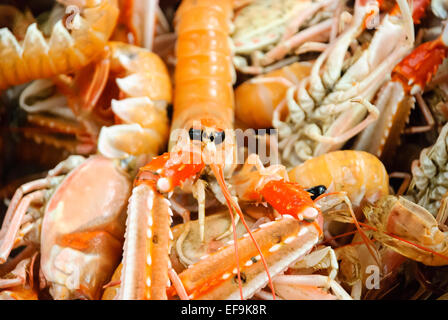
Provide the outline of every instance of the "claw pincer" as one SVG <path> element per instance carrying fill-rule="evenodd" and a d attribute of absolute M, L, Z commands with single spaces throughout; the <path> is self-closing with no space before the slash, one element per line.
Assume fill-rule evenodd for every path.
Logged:
<path fill-rule="evenodd" d="M 392 74 L 392 80 L 401 82 L 407 93 L 415 94 L 421 92 L 430 81 L 448 54 L 448 28 L 445 28 L 443 33 L 435 40 L 423 43 L 415 49 L 404 59 L 396 66 Z"/>
<path fill-rule="evenodd" d="M 155 158 L 145 166 L 141 168 L 135 180 L 132 195 L 129 201 L 123 259 L 123 270 L 121 276 L 121 285 L 118 295 L 118 299 L 129 300 L 154 299 L 158 300 L 167 298 L 166 289 L 169 285 L 169 279 L 168 272 L 171 267 L 169 256 L 173 238 L 170 228 L 172 221 L 171 203 L 162 194 L 173 191 L 175 187 L 180 186 L 188 179 L 196 178 L 206 165 L 201 161 L 196 164 L 192 162 L 194 153 L 172 153 L 164 154 Z"/>
<path fill-rule="evenodd" d="M 301 220 L 307 220 L 314 221 L 320 212 L 316 209 L 313 201 L 309 193 L 297 184 L 292 182 L 278 181 L 270 181 L 265 185 L 261 191 L 261 193 L 266 201 L 276 210 L 282 215 L 290 215 L 296 219 Z"/>

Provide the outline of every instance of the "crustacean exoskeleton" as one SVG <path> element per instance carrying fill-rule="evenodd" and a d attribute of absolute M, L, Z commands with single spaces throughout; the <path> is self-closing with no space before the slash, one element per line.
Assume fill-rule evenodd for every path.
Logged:
<path fill-rule="evenodd" d="M 414 160 L 411 167 L 412 175 L 412 180 L 406 195 L 412 200 L 425 208 L 435 216 L 439 222 L 446 218 L 444 215 L 438 215 L 444 211 L 440 209 L 447 206 L 446 197 L 448 190 L 446 186 L 447 168 L 447 146 L 448 124 L 445 124 L 440 132 L 436 142 L 431 146 L 422 150 L 418 160 Z"/>
<path fill-rule="evenodd" d="M 271 69 L 297 59 L 296 57 L 287 58 L 283 61 L 279 61 L 297 48 L 309 46 L 309 51 L 321 51 L 330 37 L 334 37 L 337 30 L 339 15 L 344 9 L 345 1 L 323 0 L 316 1 L 302 0 L 256 0 L 236 12 L 233 22 L 235 27 L 232 34 L 235 51 L 234 63 L 237 70 L 244 73 L 257 74 L 265 72 Z"/>
<path fill-rule="evenodd" d="M 166 144 L 168 132 L 167 104 L 171 102 L 171 83 L 165 66 L 159 57 L 146 49 L 118 42 L 108 42 L 103 51 L 103 55 L 85 67 L 76 71 L 74 77 L 62 75 L 52 81 L 47 79 L 36 80 L 23 91 L 20 98 L 20 106 L 28 112 L 27 118 L 29 123 L 49 129 L 40 134 L 33 131 L 31 137 L 35 140 L 66 148 L 71 152 L 79 154 L 91 154 L 97 149 L 104 155 L 113 158 L 123 158 L 130 155 L 157 154 Z M 36 98 L 43 95 L 45 99 Z M 60 137 L 62 133 L 68 138 Z M 114 125 L 114 117 L 118 125 Z M 46 91 L 50 96 L 45 96 Z"/>
<path fill-rule="evenodd" d="M 93 156 L 86 160 L 80 156 L 71 156 L 49 172 L 48 177 L 25 184 L 18 189 L 10 202 L 0 233 L 0 258 L 2 263 L 6 261 L 12 249 L 21 246 L 38 246 L 40 254 L 41 278 L 41 286 L 50 286 L 50 293 L 54 299 L 71 299 L 75 298 L 94 299 L 99 298 L 104 284 L 108 281 L 121 258 L 124 230 L 125 210 L 131 187 L 131 180 L 127 172 L 119 168 L 116 163 L 101 156 Z"/>
<path fill-rule="evenodd" d="M 99 1 L 87 0 L 81 2 L 77 1 L 63 0 L 60 2 L 68 6 L 73 4 L 77 6 L 77 11 L 72 12 L 71 19 L 64 19 L 65 11 L 59 12 L 61 16 L 54 25 L 48 39 L 38 28 L 36 23 L 30 24 L 22 40 L 18 40 L 8 28 L 0 28 L 0 54 L 2 58 L 0 64 L 0 90 L 36 79 L 49 77 L 74 71 L 91 62 L 103 49 L 114 29 L 118 15 L 118 5 L 116 0 L 105 0 Z M 82 2 L 82 7 L 78 6 Z"/>
<path fill-rule="evenodd" d="M 297 298 L 302 288 L 308 294 L 308 298 L 313 298 L 313 290 L 318 291 L 318 287 L 331 287 L 338 298 L 351 298 L 333 281 L 324 276 L 310 275 L 301 276 L 293 275 L 281 275 L 293 262 L 303 259 L 319 240 L 319 230 L 315 224 L 295 219 L 291 217 L 285 217 L 261 225 L 253 231 L 253 236 L 263 252 L 269 271 L 273 276 L 273 280 L 277 295 L 283 294 L 287 298 Z M 240 296 L 236 266 L 233 257 L 234 253 L 233 244 L 231 243 L 222 247 L 215 252 L 202 256 L 200 260 L 190 266 L 178 275 L 187 295 L 191 299 L 238 299 Z M 246 235 L 238 239 L 237 243 L 239 250 L 238 261 L 241 273 L 243 296 L 249 298 L 261 290 L 267 283 L 266 271 L 260 260 L 260 256 L 254 246 L 251 239 Z M 332 294 L 321 292 L 320 297 L 314 292 L 318 299 Z M 286 292 L 285 283 L 289 291 L 289 297 Z M 266 298 L 263 293 L 260 298 Z"/>
<path fill-rule="evenodd" d="M 105 283 L 109 280 L 121 257 L 126 219 L 125 210 L 131 189 L 131 181 L 139 166 L 157 153 L 166 145 L 168 130 L 166 107 L 171 98 L 171 85 L 167 71 L 160 58 L 145 49 L 109 41 L 108 55 L 99 64 L 97 69 L 93 64 L 95 77 L 91 84 L 81 82 L 92 69 L 78 73 L 79 79 L 71 86 L 66 88 L 78 104 L 81 115 L 84 107 L 88 110 L 96 104 L 105 85 L 109 71 L 117 74 L 116 83 L 121 92 L 118 100 L 112 100 L 112 109 L 119 124 L 102 131 L 99 149 L 105 155 L 95 155 L 86 160 L 79 156 L 73 156 L 62 162 L 43 179 L 28 183 L 19 188 L 11 200 L 0 234 L 1 256 L 4 262 L 13 247 L 24 245 L 39 247 L 43 285 L 49 285 L 52 297 L 56 299 L 68 299 L 77 298 L 96 299 L 100 297 Z"/>
<path fill-rule="evenodd" d="M 378 259 L 374 259 L 358 233 L 355 233 L 350 243 L 339 246 L 334 250 L 339 264 L 339 270 L 337 280 L 346 288 L 351 288 L 351 295 L 353 299 L 371 299 L 372 296 L 384 294 L 389 289 L 397 284 L 397 277 L 401 271 L 400 268 L 407 259 L 402 255 L 385 245 L 375 239 L 370 230 L 366 229 L 365 232 L 374 242 Z M 374 271 L 378 277 L 376 279 L 377 283 L 372 283 L 371 276 Z"/>
<path fill-rule="evenodd" d="M 448 60 L 445 59 L 432 79 L 430 83 L 426 85 L 424 96 L 422 96 L 422 100 L 419 99 L 419 103 L 423 103 L 424 106 L 427 106 L 433 116 L 434 119 L 429 119 L 424 127 L 431 129 L 435 125 L 439 131 L 448 121 L 448 85 L 445 81 L 448 75 Z"/>
<path fill-rule="evenodd" d="M 221 247 L 227 244 L 232 238 L 232 234 L 227 231 L 232 226 L 227 210 L 223 210 L 215 214 L 209 215 L 205 217 L 205 222 L 207 226 L 204 233 L 204 241 L 200 241 L 200 225 L 199 220 L 186 221 L 186 222 L 172 227 L 171 229 L 173 236 L 173 244 L 171 248 L 170 259 L 173 269 L 178 273 L 182 271 L 187 267 L 195 262 L 199 261 L 202 256 L 216 251 Z M 120 287 L 121 265 L 116 271 L 111 281 L 111 285 L 107 287 L 103 295 L 103 300 L 112 300 L 117 294 Z M 236 227 L 238 238 L 245 234 L 246 231 L 241 221 L 236 223 Z M 247 224 L 252 228 L 255 221 L 246 215 Z"/>
<path fill-rule="evenodd" d="M 430 202 L 435 209 L 440 207 L 436 218 L 424 208 L 402 197 L 389 195 L 388 177 L 383 165 L 375 156 L 364 152 L 347 150 L 329 153 L 307 161 L 290 172 L 290 178 L 306 185 L 319 184 L 328 184 L 330 190 L 346 192 L 354 206 L 362 209 L 365 221 L 360 218 L 357 222 L 375 245 L 374 254 L 369 249 L 360 233 L 343 231 L 335 233 L 324 224 L 323 228 L 325 239 L 334 246 L 340 269 L 337 279 L 347 286 L 352 287 L 352 297 L 358 299 L 364 294 L 367 294 L 366 282 L 373 269 L 378 270 L 382 286 L 390 286 L 394 278 L 406 258 L 429 265 L 446 265 L 448 261 L 445 230 L 446 206 L 444 198 L 436 200 L 440 203 L 435 207 L 435 201 Z M 417 164 L 413 167 L 415 172 L 437 172 L 435 160 L 444 162 L 445 146 L 446 126 L 434 147 L 424 150 L 422 158 L 425 165 Z M 336 211 L 323 211 L 326 225 L 333 220 L 350 224 L 356 222 L 350 209 L 339 206 Z M 419 176 L 420 187 L 427 186 L 421 190 L 430 192 L 434 187 L 427 188 L 432 181 L 440 181 L 444 176 L 444 172 L 439 172 L 438 178 L 431 180 L 423 175 Z M 334 239 L 355 234 L 350 243 L 334 242 Z M 408 197 L 418 195 L 411 188 Z M 311 170 L 317 174 L 308 174 L 306 169 Z M 326 205 L 331 206 L 331 198 Z M 366 178 L 364 183 L 361 176 Z"/>
<path fill-rule="evenodd" d="M 29 247 L 29 250 L 21 251 L 26 254 L 27 257 L 20 255 L 21 260 L 17 263 L 15 265 L 14 269 L 8 272 L 4 272 L 1 269 L 0 276 L 0 300 L 38 300 L 38 285 L 35 280 L 34 272 L 34 268 L 37 256 L 36 248 Z"/>
<path fill-rule="evenodd" d="M 174 135 L 180 131 L 187 134 L 179 138 L 187 138 L 184 148 L 189 149 L 189 145 L 196 145 L 196 151 L 182 149 L 182 141 L 178 143 L 179 136 L 172 138 L 170 148 L 171 152 L 155 158 L 141 169 L 135 181 L 135 185 L 128 209 L 128 218 L 119 299 L 161 299 L 166 298 L 169 264 L 168 256 L 170 244 L 169 233 L 171 204 L 163 195 L 179 187 L 193 194 L 198 200 L 199 216 L 204 217 L 205 181 L 197 178 L 205 166 L 202 152 L 203 144 L 217 148 L 206 155 L 215 156 L 216 149 L 225 151 L 218 153 L 225 158 L 219 160 L 219 164 L 232 163 L 235 156 L 232 133 L 227 130 L 232 129 L 233 119 L 232 62 L 228 37 L 232 12 L 232 1 L 205 1 L 183 1 L 176 14 L 177 50 L 177 63 L 174 79 L 175 83 L 173 119 L 171 130 Z M 215 164 L 215 174 L 222 175 L 221 169 Z M 143 210 L 148 202 L 150 206 L 150 212 Z M 157 245 L 151 245 L 153 238 L 157 238 Z"/>
<path fill-rule="evenodd" d="M 437 221 L 433 215 L 423 207 L 408 200 L 403 197 L 386 196 L 373 205 L 366 206 L 363 210 L 368 222 L 367 228 L 371 229 L 374 237 L 379 241 L 404 256 L 427 265 L 433 266 L 448 265 L 448 238 L 446 232 L 442 231 L 439 226 L 443 225 L 446 221 Z M 442 207 L 441 210 L 446 210 L 446 207 Z M 440 214 L 446 216 L 445 212 Z"/>
<path fill-rule="evenodd" d="M 350 204 L 360 220 L 362 215 L 361 210 L 366 204 L 374 204 L 381 198 L 390 194 L 389 177 L 384 166 L 377 157 L 367 152 L 351 150 L 342 150 L 328 153 L 313 158 L 294 168 L 289 171 L 290 180 L 297 182 L 301 185 L 308 188 L 315 185 L 325 185 L 328 192 L 342 192 L 346 194 L 349 200 L 345 205 Z M 324 211 L 324 225 L 323 230 L 325 237 L 325 241 L 331 244 L 335 251 L 339 265 L 338 279 L 344 286 L 352 288 L 351 295 L 354 299 L 360 299 L 362 293 L 365 289 L 366 278 L 370 274 L 366 271 L 373 266 L 378 266 L 385 274 L 396 269 L 399 262 L 404 260 L 391 253 L 389 249 L 380 246 L 379 243 L 375 243 L 375 252 L 373 256 L 363 238 L 358 232 L 352 231 L 351 216 L 348 220 L 336 214 L 337 210 Z M 343 235 L 348 236 L 356 233 L 350 243 L 335 240 Z M 335 208 L 344 212 L 348 211 L 342 204 Z M 369 230 L 364 231 L 370 239 Z M 343 225 L 337 223 L 346 222 Z"/>
<path fill-rule="evenodd" d="M 288 173 L 291 180 L 298 183 L 305 188 L 309 188 L 319 185 L 324 185 L 329 192 L 346 192 L 348 197 L 355 208 L 361 207 L 365 202 L 374 203 L 381 197 L 389 194 L 389 178 L 386 169 L 379 159 L 373 155 L 366 152 L 349 150 L 342 150 L 328 153 L 311 159 L 306 161 L 302 164 L 291 169 Z"/>
<path fill-rule="evenodd" d="M 281 103 L 283 103 L 289 87 L 279 82 L 255 82 L 247 81 L 235 88 L 235 117 L 246 126 L 256 129 L 261 128 L 268 128 L 272 126 L 272 121 L 276 107 Z M 283 78 L 298 86 L 301 80 L 310 74 L 312 66 L 312 62 L 297 62 L 284 67 L 267 73 L 256 79 L 271 78 Z M 286 114 L 281 115 L 286 117 Z"/>
<path fill-rule="evenodd" d="M 157 157 L 141 168 L 135 180 L 133 192 L 129 202 L 127 226 L 119 288 L 115 299 L 165 299 L 173 294 L 169 288 L 169 278 L 181 300 L 200 296 L 182 280 L 183 276 L 177 276 L 171 265 L 169 254 L 173 238 L 170 231 L 172 209 L 179 212 L 179 204 L 173 201 L 176 194 L 181 190 L 192 194 L 198 201 L 199 240 L 204 242 L 205 234 L 204 230 L 206 186 L 210 188 L 220 202 L 228 206 L 232 223 L 229 232 L 235 231 L 235 220 L 241 221 L 248 233 L 247 240 L 237 238 L 237 234 L 233 232 L 233 246 L 226 249 L 223 258 L 235 273 L 237 280 L 223 294 L 222 298 L 248 298 L 268 284 L 275 295 L 270 272 L 277 274 L 312 248 L 320 237 L 319 212 L 309 193 L 297 184 L 289 182 L 285 168 L 279 165 L 265 168 L 255 154 L 251 155 L 243 168 L 236 174 L 230 175 L 234 170 L 236 152 L 233 131 L 232 68 L 228 43 L 225 36 L 229 31 L 229 23 L 232 11 L 231 2 L 205 0 L 196 2 L 188 0 L 183 2 L 177 13 L 178 59 L 175 76 L 174 107 L 170 152 Z M 304 231 L 306 244 L 300 239 L 292 243 L 303 248 L 290 256 L 290 260 L 277 263 L 271 260 L 271 265 L 263 256 L 279 250 L 281 255 L 288 251 L 290 240 L 285 239 L 287 245 L 281 250 L 280 245 L 270 249 L 271 240 L 265 238 L 265 232 L 259 230 L 260 239 L 256 239 L 246 222 L 238 201 L 249 203 L 266 202 L 280 214 L 290 216 L 293 232 L 297 232 L 302 224 L 311 230 Z M 257 270 L 265 270 L 249 284 L 241 270 L 245 268 L 239 263 L 254 252 L 257 256 Z M 289 224 L 286 217 L 281 221 L 272 222 L 280 229 Z M 192 46 L 201 36 L 211 40 L 201 42 L 205 47 Z M 241 259 L 238 250 L 242 240 L 243 251 Z M 230 253 L 236 259 L 231 261 L 226 257 Z M 211 50 L 211 54 L 204 55 L 204 49 Z M 262 248 L 257 241 L 263 241 Z M 209 262 L 205 265 L 213 269 Z M 225 287 L 219 285 L 218 291 Z M 217 61 L 223 61 L 216 67 Z"/>
<path fill-rule="evenodd" d="M 230 241 L 232 241 L 233 235 L 227 231 L 231 228 L 231 220 L 226 210 L 221 210 L 205 217 L 205 223 L 207 227 L 204 231 L 204 241 L 201 240 L 201 225 L 198 220 L 192 220 L 172 227 L 173 239 L 173 245 L 171 249 L 170 258 L 173 267 L 176 272 L 180 273 L 191 265 L 197 262 L 204 256 L 215 252 Z M 239 238 L 248 232 L 240 220 L 235 223 L 237 238 Z M 246 222 L 250 229 L 253 230 L 257 221 L 243 209 Z M 265 222 L 270 220 L 268 218 L 260 220 Z"/>
<path fill-rule="evenodd" d="M 309 77 L 302 75 L 291 81 L 280 75 L 271 78 L 266 76 L 249 80 L 256 94 L 267 94 L 268 89 L 253 85 L 274 82 L 284 85 L 287 89 L 285 96 L 275 108 L 272 117 L 272 126 L 278 130 L 281 163 L 289 167 L 299 164 L 308 159 L 339 148 L 348 140 L 360 132 L 377 119 L 379 114 L 377 108 L 370 103 L 376 92 L 385 81 L 385 75 L 390 74 L 393 68 L 408 52 L 413 47 L 414 39 L 412 17 L 407 2 L 399 0 L 399 9 L 385 14 L 368 44 L 361 47 L 357 46 L 353 47 L 353 41 L 358 42 L 372 16 L 372 12 L 378 12 L 378 1 L 356 1 L 354 14 L 351 22 L 339 36 L 333 40 L 312 65 Z M 237 103 L 240 108 L 258 108 L 258 105 Z M 347 57 L 347 52 L 352 53 Z M 251 113 L 256 114 L 255 109 Z M 245 112 L 236 111 L 241 114 Z"/>
<path fill-rule="evenodd" d="M 200 224 L 199 220 L 189 221 L 172 228 L 173 242 L 171 249 L 171 264 L 180 277 L 167 290 L 169 298 L 181 297 L 183 299 L 238 299 L 242 289 L 244 298 L 254 297 L 264 299 L 273 299 L 268 293 L 262 290 L 268 280 L 260 255 L 249 236 L 241 220 L 236 223 L 239 264 L 241 270 L 241 290 L 238 283 L 237 266 L 232 258 L 234 253 L 232 235 L 227 231 L 232 222 L 226 211 L 206 216 L 205 242 L 200 240 Z M 245 219 L 262 251 L 273 279 L 277 299 L 350 299 L 350 297 L 334 279 L 338 268 L 330 247 L 319 248 L 308 255 L 319 239 L 320 228 L 310 222 L 300 221 L 288 214 L 283 218 L 272 221 L 265 216 L 260 220 L 256 221 L 249 215 Z M 113 299 L 119 290 L 119 276 L 121 272 L 120 267 L 114 276 L 111 287 L 106 289 L 103 299 Z M 330 275 L 310 275 L 309 271 L 301 274 L 301 270 L 330 268 Z M 251 215 L 262 207 L 254 207 Z M 264 209 L 259 214 L 265 215 Z M 288 274 L 282 274 L 287 270 Z"/>
<path fill-rule="evenodd" d="M 411 111 L 415 104 L 416 99 L 419 106 L 424 108 L 425 104 L 422 97 L 423 91 L 434 75 L 445 58 L 448 54 L 448 27 L 445 27 L 442 33 L 437 39 L 423 43 L 417 47 L 396 66 L 392 72 L 391 79 L 380 91 L 376 100 L 375 104 L 380 111 L 380 116 L 377 122 L 361 133 L 354 146 L 355 149 L 364 150 L 370 152 L 387 161 L 390 161 L 400 140 L 400 136 L 403 132 Z M 412 132 L 422 132 L 431 128 L 430 126 L 425 126 L 422 130 L 415 128 Z M 428 110 L 423 110 L 423 114 L 432 113 Z"/>

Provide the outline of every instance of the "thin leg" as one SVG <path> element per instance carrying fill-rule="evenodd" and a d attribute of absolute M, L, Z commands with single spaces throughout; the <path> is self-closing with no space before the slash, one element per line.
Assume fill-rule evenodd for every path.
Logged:
<path fill-rule="evenodd" d="M 403 181 L 398 190 L 396 194 L 397 196 L 402 195 L 403 195 L 408 188 L 410 184 L 412 177 L 409 173 L 401 172 L 394 172 L 389 175 L 389 178 L 398 178 L 403 179 Z"/>
<path fill-rule="evenodd" d="M 321 299 L 327 298 L 332 299 L 332 294 L 319 290 L 319 288 L 332 289 L 336 298 L 347 300 L 352 300 L 351 296 L 335 281 L 331 279 L 327 276 L 319 275 L 282 275 L 275 277 L 274 282 L 278 290 L 279 289 L 285 286 L 296 290 L 298 295 L 300 296 L 304 293 L 308 296 L 316 296 Z"/>
<path fill-rule="evenodd" d="M 342 13 L 343 8 L 345 4 L 344 1 L 339 1 L 336 7 L 335 11 L 333 15 L 334 19 L 334 23 L 331 29 L 330 34 L 330 42 L 332 42 L 336 39 L 339 32 L 340 19 L 342 19 L 340 17 Z"/>
<path fill-rule="evenodd" d="M 44 190 L 40 190 L 32 193 L 26 196 L 21 200 L 13 214 L 12 214 L 10 223 L 4 233 L 4 237 L 1 238 L 0 253 L 0 263 L 4 263 L 8 257 L 15 244 L 16 236 L 22 224 L 22 222 L 29 206 L 33 203 L 37 202 L 41 203 L 44 201 L 46 192 Z"/>
<path fill-rule="evenodd" d="M 262 65 L 267 65 L 271 63 L 284 57 L 287 53 L 296 48 L 305 42 L 314 40 L 318 37 L 324 34 L 328 34 L 328 32 L 333 24 L 333 19 L 328 19 L 318 24 L 308 28 L 296 34 L 292 37 L 282 42 L 274 48 L 267 53 L 262 60 Z"/>
<path fill-rule="evenodd" d="M 56 167 L 51 170 L 48 171 L 48 176 L 53 177 L 60 175 L 66 174 L 71 171 L 85 161 L 85 159 L 83 156 L 75 155 L 71 155 L 65 160 L 59 163 Z"/>
<path fill-rule="evenodd" d="M 0 279 L 0 289 L 4 289 L 9 288 L 16 286 L 24 285 L 26 283 L 27 277 L 27 268 L 31 261 L 28 257 L 28 259 L 22 260 L 10 274 L 15 277 L 4 279 Z"/>
<path fill-rule="evenodd" d="M 333 218 L 337 221 L 348 223 L 354 223 L 359 233 L 369 252 L 376 262 L 378 266 L 382 267 L 381 260 L 377 249 L 369 238 L 361 228 L 359 223 L 353 210 L 352 205 L 350 200 L 347 196 L 345 192 L 335 192 L 333 193 L 327 193 L 322 195 L 315 199 L 315 203 L 320 205 L 322 209 L 322 212 L 326 211 L 334 207 L 339 204 L 345 203 L 348 208 L 349 214 L 347 217 L 345 214 L 341 215 L 335 215 Z M 342 210 L 337 210 L 338 213 L 345 212 Z M 322 203 L 322 199 L 327 200 Z"/>
<path fill-rule="evenodd" d="M 353 99 L 349 102 L 362 104 L 368 110 L 369 114 L 365 119 L 354 127 L 335 137 L 331 137 L 325 136 L 320 133 L 320 129 L 315 125 L 310 125 L 305 129 L 308 136 L 313 139 L 321 143 L 335 144 L 339 144 L 344 142 L 350 139 L 359 133 L 363 130 L 369 125 L 377 120 L 379 116 L 379 112 L 378 109 L 365 99 Z"/>
<path fill-rule="evenodd" d="M 233 233 L 233 228 L 232 224 L 231 224 L 228 229 L 227 231 L 220 235 L 221 236 L 216 237 L 216 240 L 220 240 L 227 237 L 228 236 Z M 235 225 L 237 225 L 239 221 L 239 217 L 237 214 L 235 217 Z"/>
<path fill-rule="evenodd" d="M 436 219 L 438 223 L 440 228 L 444 231 L 448 231 L 448 226 L 446 225 L 446 221 L 448 217 L 448 193 L 446 193 L 442 198 L 440 201 L 441 203 L 440 207 L 437 214 Z"/>
<path fill-rule="evenodd" d="M 160 26 L 162 30 L 161 34 L 162 33 L 165 34 L 169 32 L 170 32 L 170 25 L 164 13 L 161 9 L 159 5 L 157 5 L 156 10 L 157 22 Z"/>
<path fill-rule="evenodd" d="M 170 203 L 173 210 L 182 217 L 183 221 L 183 223 L 186 223 L 190 221 L 190 211 L 173 199 L 171 198 L 169 198 Z"/>
<path fill-rule="evenodd" d="M 427 124 L 423 126 L 415 126 L 407 128 L 404 131 L 405 134 L 408 134 L 421 133 L 429 131 L 433 129 L 435 125 L 435 121 L 433 116 L 428 106 L 420 93 L 419 93 L 415 95 L 415 96 L 418 103 L 417 103 L 422 113 Z"/>
<path fill-rule="evenodd" d="M 145 7 L 147 13 L 145 17 L 144 38 L 143 36 L 144 41 L 143 46 L 149 50 L 152 51 L 153 44 L 155 32 L 154 28 L 155 28 L 157 17 L 157 7 L 158 1 L 154 0 L 149 0 L 151 1 L 147 1 L 147 3 Z"/>
<path fill-rule="evenodd" d="M 324 247 L 324 248 L 314 251 L 307 255 L 303 259 L 291 266 L 292 269 L 305 269 L 312 268 L 316 270 L 326 269 L 330 270 L 328 275 L 330 279 L 335 279 L 339 268 L 335 252 L 331 247 Z"/>
<path fill-rule="evenodd" d="M 10 259 L 3 264 L 0 265 L 0 277 L 2 277 L 16 268 L 16 267 L 20 261 L 24 260 L 31 257 L 33 254 L 37 253 L 37 249 L 35 245 L 33 244 L 29 244 L 17 255 L 14 258 Z"/>
<path fill-rule="evenodd" d="M 181 300 L 190 300 L 182 283 L 180 279 L 174 269 L 171 268 L 169 271 L 169 277 L 172 283 L 175 288 L 178 295 Z"/>
<path fill-rule="evenodd" d="M 322 1 L 311 6 L 303 11 L 301 10 L 292 15 L 295 17 L 291 21 L 287 27 L 285 32 L 281 41 L 290 39 L 302 25 L 305 22 L 311 17 L 313 16 L 320 10 L 324 7 L 329 5 L 335 1 L 331 0 L 329 1 Z"/>
<path fill-rule="evenodd" d="M 53 186 L 55 181 L 52 179 L 46 178 L 36 180 L 25 184 L 18 188 L 12 198 L 9 204 L 2 226 L 0 230 L 0 239 L 2 239 L 8 228 L 13 216 L 13 214 L 16 210 L 17 207 L 22 200 L 23 196 L 28 193 L 36 190 L 48 188 Z"/>
<path fill-rule="evenodd" d="M 198 212 L 199 228 L 200 238 L 203 243 L 205 240 L 204 230 L 205 226 L 205 193 L 206 183 L 204 180 L 198 179 L 193 186 L 193 195 L 196 200 L 197 198 L 198 204 Z"/>
<path fill-rule="evenodd" d="M 91 112 L 97 103 L 106 85 L 110 69 L 110 60 L 107 54 L 106 57 L 94 65 L 94 69 L 93 76 L 88 83 L 90 83 L 82 99 L 84 103 L 81 106 L 84 112 Z M 79 109 L 77 114 L 79 114 Z"/>
<path fill-rule="evenodd" d="M 298 48 L 295 52 L 295 54 L 299 55 L 304 53 L 311 52 L 321 52 L 325 51 L 328 47 L 328 44 L 320 42 L 317 42 L 310 41 L 306 42 Z"/>

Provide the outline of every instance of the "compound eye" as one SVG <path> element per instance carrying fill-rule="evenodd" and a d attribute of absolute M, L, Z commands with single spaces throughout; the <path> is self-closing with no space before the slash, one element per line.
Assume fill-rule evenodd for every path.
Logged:
<path fill-rule="evenodd" d="M 219 144 L 223 143 L 223 142 L 225 138 L 225 132 L 223 131 L 219 131 L 221 132 L 216 132 L 212 135 L 210 137 L 210 141 L 215 143 L 215 145 L 219 145 Z"/>
<path fill-rule="evenodd" d="M 306 189 L 306 191 L 312 194 L 311 199 L 314 200 L 321 195 L 325 193 L 327 189 L 326 187 L 322 185 L 318 185 L 318 186 L 313 187 L 309 189 Z"/>
<path fill-rule="evenodd" d="M 191 140 L 202 141 L 203 131 L 200 129 L 196 129 L 190 128 L 189 131 L 189 136 Z"/>

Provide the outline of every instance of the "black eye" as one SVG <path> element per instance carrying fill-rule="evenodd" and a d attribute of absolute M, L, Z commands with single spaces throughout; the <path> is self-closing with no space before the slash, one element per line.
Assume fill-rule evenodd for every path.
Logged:
<path fill-rule="evenodd" d="M 221 132 L 215 132 L 209 139 L 217 145 L 221 144 L 224 141 L 225 137 L 225 132 L 223 131 L 219 131 Z"/>
<path fill-rule="evenodd" d="M 311 199 L 314 200 L 318 197 L 326 192 L 326 187 L 322 185 L 321 185 L 308 189 L 306 189 L 306 191 L 312 194 Z"/>
<path fill-rule="evenodd" d="M 202 130 L 198 129 L 189 128 L 189 136 L 191 140 L 195 140 L 202 141 Z"/>

